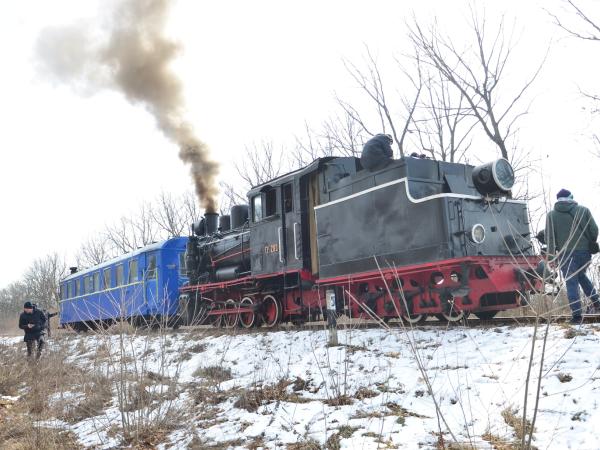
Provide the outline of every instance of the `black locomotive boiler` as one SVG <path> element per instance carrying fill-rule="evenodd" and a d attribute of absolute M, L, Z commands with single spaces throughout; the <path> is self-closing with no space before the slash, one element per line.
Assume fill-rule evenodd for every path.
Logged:
<path fill-rule="evenodd" d="M 326 290 L 335 294 L 336 309 L 352 317 L 400 318 L 417 323 L 432 314 L 442 320 L 457 321 L 472 312 L 482 318 L 490 318 L 501 310 L 519 306 L 536 284 L 533 271 L 539 260 L 533 253 L 526 202 L 510 198 L 515 175 L 508 161 L 501 159 L 478 167 L 417 157 L 392 158 L 389 136 L 378 135 L 365 144 L 361 158 L 347 157 L 320 158 L 307 166 L 255 187 L 248 192 L 249 205 L 234 205 L 230 216 L 207 215 L 195 227 L 186 251 L 186 268 L 190 283 L 181 289 L 180 310 L 184 323 L 212 323 L 216 325 L 252 327 L 261 324 L 271 327 L 282 321 L 302 322 L 320 317 L 325 307 Z"/>

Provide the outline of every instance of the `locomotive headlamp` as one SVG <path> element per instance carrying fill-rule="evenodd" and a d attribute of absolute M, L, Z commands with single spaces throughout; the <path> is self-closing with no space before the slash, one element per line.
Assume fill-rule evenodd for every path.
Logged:
<path fill-rule="evenodd" d="M 480 224 L 476 224 L 472 227 L 471 232 L 471 236 L 470 236 L 472 241 L 477 244 L 482 244 L 485 239 L 485 229 L 483 225 Z"/>
<path fill-rule="evenodd" d="M 507 194 L 513 186 L 515 181 L 514 170 L 508 161 L 502 158 L 495 161 L 478 166 L 473 169 L 472 174 L 473 182 L 476 188 L 482 195 L 497 194 Z"/>

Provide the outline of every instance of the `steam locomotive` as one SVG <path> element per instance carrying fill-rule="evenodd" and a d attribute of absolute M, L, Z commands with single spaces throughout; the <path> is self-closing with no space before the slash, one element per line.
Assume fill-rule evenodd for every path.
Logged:
<path fill-rule="evenodd" d="M 459 321 L 470 313 L 487 320 L 499 311 L 521 305 L 536 286 L 535 269 L 539 261 L 533 251 L 526 202 L 510 198 L 515 175 L 508 161 L 501 159 L 476 167 L 418 157 L 392 158 L 391 139 L 386 135 L 377 135 L 365 144 L 361 157 L 323 157 L 302 168 L 252 188 L 248 193 L 249 205 L 235 205 L 229 215 L 206 214 L 194 227 L 186 246 L 185 269 L 189 282 L 180 289 L 179 310 L 181 323 L 233 327 L 274 326 L 283 321 L 299 323 L 320 318 L 327 306 L 353 318 L 399 318 L 410 323 L 417 323 L 431 316 L 448 321 Z"/>

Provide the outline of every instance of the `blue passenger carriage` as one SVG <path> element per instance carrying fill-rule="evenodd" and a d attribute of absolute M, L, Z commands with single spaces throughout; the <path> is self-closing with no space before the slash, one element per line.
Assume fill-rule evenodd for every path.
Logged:
<path fill-rule="evenodd" d="M 60 326 L 69 326 L 77 330 L 84 330 L 109 325 L 119 319 L 126 319 L 135 324 L 146 323 L 150 319 L 169 319 L 172 325 L 177 315 L 178 294 L 179 287 L 188 281 L 185 272 L 185 249 L 188 237 L 177 237 L 161 242 L 152 244 L 88 269 L 73 272 L 60 283 Z"/>

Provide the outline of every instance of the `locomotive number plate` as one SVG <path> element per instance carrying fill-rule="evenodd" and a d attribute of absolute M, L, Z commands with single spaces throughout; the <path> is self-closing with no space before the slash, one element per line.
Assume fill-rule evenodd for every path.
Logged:
<path fill-rule="evenodd" d="M 267 254 L 278 253 L 279 251 L 279 247 L 278 243 L 272 243 L 274 244 L 269 244 L 264 247 L 264 253 Z"/>

